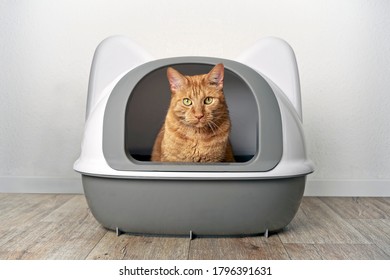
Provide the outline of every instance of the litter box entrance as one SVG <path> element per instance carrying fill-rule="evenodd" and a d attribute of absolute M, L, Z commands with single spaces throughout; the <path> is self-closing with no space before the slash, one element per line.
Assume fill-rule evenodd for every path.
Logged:
<path fill-rule="evenodd" d="M 131 70 L 120 79 L 112 90 L 105 109 L 103 124 L 103 151 L 105 159 L 111 168 L 124 171 L 194 171 L 211 172 L 216 171 L 231 172 L 268 171 L 275 167 L 279 162 L 282 156 L 283 142 L 281 116 L 278 102 L 270 86 L 262 76 L 251 68 L 238 62 L 224 59 L 205 57 L 182 57 L 157 60 L 143 64 Z M 218 63 L 225 64 L 224 92 L 229 111 L 232 124 L 230 139 L 236 160 L 234 163 L 175 163 L 151 162 L 150 159 L 154 142 L 163 123 L 168 109 L 171 95 L 166 74 L 167 67 L 173 67 L 185 75 L 194 75 L 207 73 Z"/>
<path fill-rule="evenodd" d="M 136 86 L 132 92 L 127 105 L 125 121 L 125 140 L 126 150 L 131 158 L 137 161 L 150 161 L 153 145 L 157 135 L 164 121 L 169 106 L 171 94 L 169 89 L 169 85 L 166 74 L 168 66 L 156 70 L 145 76 Z M 246 83 L 239 77 L 230 70 L 225 69 L 224 86 L 224 93 L 228 105 L 232 128 L 230 139 L 235 156 L 236 162 L 246 162 L 252 159 L 257 150 L 256 141 L 259 132 L 257 126 L 259 116 L 254 96 Z M 201 64 L 181 64 L 172 66 L 185 75 L 195 75 L 208 73 L 213 66 Z"/>

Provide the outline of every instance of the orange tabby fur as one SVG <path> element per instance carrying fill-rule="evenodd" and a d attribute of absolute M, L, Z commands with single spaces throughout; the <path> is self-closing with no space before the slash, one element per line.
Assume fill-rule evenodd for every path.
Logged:
<path fill-rule="evenodd" d="M 171 101 L 165 121 L 155 141 L 152 154 L 152 161 L 163 162 L 233 162 L 234 158 L 231 145 L 228 139 L 231 127 L 228 109 L 223 92 L 224 64 L 217 64 L 208 74 L 191 76 L 185 76 L 169 66 L 167 70 L 167 76 L 170 84 L 171 94 Z"/>

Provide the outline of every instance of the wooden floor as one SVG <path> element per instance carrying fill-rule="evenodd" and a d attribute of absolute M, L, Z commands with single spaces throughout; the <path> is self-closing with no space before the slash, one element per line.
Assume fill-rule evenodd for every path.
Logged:
<path fill-rule="evenodd" d="M 390 198 L 342 198 L 338 197 L 328 198 L 305 197 L 297 214 L 292 222 L 284 231 L 269 237 L 217 238 L 196 238 L 192 240 L 188 238 L 131 236 L 126 234 L 117 237 L 115 232 L 108 231 L 99 225 L 90 212 L 83 195 L 21 194 L 0 194 L 0 259 L 136 259 L 140 260 L 151 259 L 201 259 L 205 260 L 218 259 L 274 259 L 278 260 L 289 259 L 362 259 L 366 260 L 377 259 L 390 259 Z"/>

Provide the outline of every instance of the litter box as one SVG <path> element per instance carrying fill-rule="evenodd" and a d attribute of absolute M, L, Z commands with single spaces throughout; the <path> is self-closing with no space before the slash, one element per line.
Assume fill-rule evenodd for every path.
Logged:
<path fill-rule="evenodd" d="M 260 40 L 234 60 L 221 58 L 192 56 L 155 59 L 128 38 L 116 36 L 105 39 L 96 49 L 90 74 L 85 125 L 80 158 L 74 163 L 74 169 L 81 174 L 85 196 L 92 214 L 105 228 L 131 234 L 228 236 L 266 234 L 281 230 L 292 221 L 300 205 L 305 188 L 306 176 L 314 171 L 312 163 L 307 157 L 302 122 L 301 96 L 297 66 L 293 49 L 284 41 L 277 38 L 265 38 Z M 207 73 L 217 63 L 223 63 L 225 67 L 224 92 L 229 109 L 232 126 L 230 138 L 236 161 L 227 163 L 175 163 L 151 162 L 150 158 L 155 138 L 165 118 L 170 98 L 169 85 L 166 76 L 166 68 L 173 67 L 186 75 Z"/>

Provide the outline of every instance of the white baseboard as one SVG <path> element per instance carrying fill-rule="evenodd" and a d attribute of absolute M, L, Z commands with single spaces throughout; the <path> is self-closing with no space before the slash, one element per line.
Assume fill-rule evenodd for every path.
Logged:
<path fill-rule="evenodd" d="M 61 178 L 39 177 L 0 177 L 0 193 L 63 193 L 82 194 L 83 190 L 81 180 L 81 178 Z"/>
<path fill-rule="evenodd" d="M 329 196 L 380 197 L 390 197 L 390 180 L 308 180 L 306 186 L 304 196 Z M 79 193 L 83 193 L 82 183 L 80 178 L 58 178 L 36 177 L 0 177 L 0 193 Z"/>
<path fill-rule="evenodd" d="M 368 197 L 390 197 L 390 180 L 308 180 L 306 186 L 304 196 L 327 196 Z"/>

